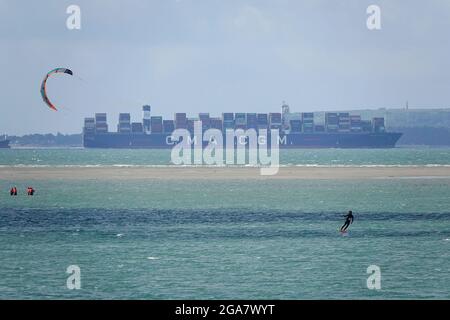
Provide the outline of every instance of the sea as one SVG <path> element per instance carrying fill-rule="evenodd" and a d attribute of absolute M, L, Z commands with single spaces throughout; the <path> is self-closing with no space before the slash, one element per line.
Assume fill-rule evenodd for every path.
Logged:
<path fill-rule="evenodd" d="M 397 178 L 334 180 L 281 180 L 277 179 L 239 180 L 202 179 L 198 180 L 138 180 L 88 179 L 8 180 L 0 176 L 0 299 L 450 299 L 450 177 Z M 333 149 L 281 150 L 280 161 L 282 166 L 371 167 L 450 166 L 450 148 L 397 148 L 361 150 Z M 0 167 L 99 167 L 170 166 L 170 150 L 91 150 L 75 149 L 20 149 L 0 150 Z M 353 210 L 355 220 L 345 237 L 338 231 L 348 210 Z M 32 197 L 24 196 L 25 188 L 32 185 L 37 193 Z M 20 189 L 18 197 L 9 197 L 9 189 L 14 185 Z M 70 286 L 73 276 L 74 265 L 79 289 Z"/>

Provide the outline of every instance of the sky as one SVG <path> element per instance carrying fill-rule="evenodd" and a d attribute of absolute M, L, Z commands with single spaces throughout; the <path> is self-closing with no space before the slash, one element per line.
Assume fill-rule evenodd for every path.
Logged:
<path fill-rule="evenodd" d="M 81 133 L 84 117 L 92 116 L 97 112 L 107 112 L 109 125 L 112 130 L 116 127 L 119 112 L 131 112 L 133 121 L 140 121 L 142 104 L 152 105 L 152 114 L 172 120 L 174 112 L 186 112 L 192 117 L 203 111 L 218 116 L 223 112 L 279 112 L 283 100 L 289 104 L 292 112 L 377 108 L 402 108 L 408 100 L 410 107 L 450 107 L 450 1 L 446 0 L 253 0 L 122 0 L 56 0 L 52 1 L 0 0 L 0 134 L 60 133 Z M 48 80 L 47 88 L 51 101 L 61 109 L 57 112 L 51 111 L 42 101 L 39 90 L 41 82 L 47 72 L 56 67 L 69 67 L 76 76 L 57 75 Z M 381 30 L 369 30 L 366 25 L 368 5 L 379 5 L 381 12 Z M 65 24 L 70 15 L 65 12 L 70 5 L 78 5 L 81 11 L 81 30 L 69 30 Z"/>

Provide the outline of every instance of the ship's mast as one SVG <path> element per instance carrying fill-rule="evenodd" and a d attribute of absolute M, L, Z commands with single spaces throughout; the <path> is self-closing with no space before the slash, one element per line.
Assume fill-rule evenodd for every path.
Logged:
<path fill-rule="evenodd" d="M 287 105 L 285 101 L 283 101 L 281 110 L 283 115 L 289 113 L 290 113 L 290 109 L 289 105 Z"/>
<path fill-rule="evenodd" d="M 405 107 L 406 111 L 406 126 L 409 126 L 409 121 L 410 123 L 409 118 L 409 103 L 410 102 L 406 101 L 406 109 Z"/>
<path fill-rule="evenodd" d="M 287 118 L 286 115 L 290 113 L 290 108 L 288 104 L 284 101 L 283 100 L 281 109 L 282 119 L 282 129 L 284 130 L 288 130 L 289 128 L 289 123 Z"/>

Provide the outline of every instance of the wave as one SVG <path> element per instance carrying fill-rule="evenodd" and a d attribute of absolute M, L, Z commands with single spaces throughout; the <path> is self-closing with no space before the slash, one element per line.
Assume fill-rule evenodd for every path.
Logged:
<path fill-rule="evenodd" d="M 286 210 L 220 209 L 204 210 L 184 209 L 175 210 L 165 209 L 91 209 L 85 208 L 61 210 L 56 208 L 33 209 L 1 208 L 0 213 L 0 232 L 23 233 L 45 231 L 46 233 L 54 231 L 73 234 L 75 230 L 81 230 L 90 234 L 94 233 L 101 238 L 118 237 L 119 232 L 126 232 L 128 239 L 144 238 L 148 240 L 175 239 L 179 240 L 204 239 L 255 239 L 335 237 L 339 236 L 338 229 L 342 223 L 342 215 L 338 212 L 307 212 Z M 369 237 L 378 238 L 392 237 L 399 238 L 407 238 L 427 237 L 436 241 L 449 241 L 450 231 L 446 223 L 450 217 L 450 212 L 408 213 L 384 212 L 357 212 L 357 224 L 351 231 L 353 237 L 365 238 Z M 164 258 L 149 251 L 147 260 L 157 260 Z"/>
<path fill-rule="evenodd" d="M 196 164 L 190 165 L 160 164 L 71 164 L 63 165 L 59 164 L 55 165 L 51 164 L 16 164 L 12 165 L 0 165 L 0 168 L 203 168 L 262 168 L 267 166 L 259 165 L 246 164 L 240 165 L 200 165 Z M 432 167 L 450 167 L 450 164 L 280 164 L 279 167 L 286 168 L 292 167 L 319 168 L 409 168 Z"/>

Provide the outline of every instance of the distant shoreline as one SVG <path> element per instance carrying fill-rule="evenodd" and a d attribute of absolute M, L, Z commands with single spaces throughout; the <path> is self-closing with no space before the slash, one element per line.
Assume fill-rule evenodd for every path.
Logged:
<path fill-rule="evenodd" d="M 292 166 L 279 168 L 278 174 L 273 176 L 260 176 L 260 168 L 250 167 L 115 167 L 111 166 L 97 167 L 17 167 L 2 166 L 0 170 L 0 180 L 51 180 L 56 179 L 79 180 L 149 180 L 153 179 L 168 180 L 303 180 L 313 180 L 317 179 L 328 180 L 394 179 L 415 178 L 439 178 L 450 179 L 450 166 L 437 166 L 433 167 L 421 166 L 381 167 L 298 167 Z"/>
<path fill-rule="evenodd" d="M 54 150 L 63 149 L 86 149 L 82 146 L 35 146 L 29 145 L 31 146 L 23 145 L 11 145 L 10 143 L 10 148 L 7 150 L 44 150 L 48 149 L 51 150 L 56 149 Z"/>

